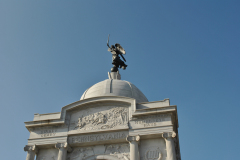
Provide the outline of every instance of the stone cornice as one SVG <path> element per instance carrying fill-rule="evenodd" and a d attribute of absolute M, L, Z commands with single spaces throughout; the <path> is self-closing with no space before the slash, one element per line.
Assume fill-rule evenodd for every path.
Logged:
<path fill-rule="evenodd" d="M 177 106 L 175 105 L 171 106 L 167 106 L 161 107 L 152 108 L 142 109 L 137 109 L 135 113 L 133 113 L 133 116 L 139 116 L 153 114 L 163 113 L 172 112 L 176 112 L 177 108 Z"/>
<path fill-rule="evenodd" d="M 50 119 L 33 121 L 23 122 L 25 123 L 25 127 L 30 131 L 30 128 L 33 127 L 44 126 L 57 125 L 61 125 L 67 123 L 65 122 L 66 112 L 86 105 L 90 106 L 95 104 L 97 103 L 112 102 L 123 103 L 127 103 L 131 105 L 130 117 L 133 115 L 131 115 L 136 109 L 136 100 L 132 98 L 127 97 L 115 96 L 101 96 L 103 97 L 98 97 L 85 99 L 83 100 L 77 101 L 66 106 L 62 107 L 62 109 L 60 113 L 60 118 L 58 119 Z M 59 114 L 59 112 L 55 113 L 52 114 Z M 49 115 L 52 113 L 48 113 L 47 115 Z M 42 115 L 46 115 L 46 114 L 44 114 Z"/>

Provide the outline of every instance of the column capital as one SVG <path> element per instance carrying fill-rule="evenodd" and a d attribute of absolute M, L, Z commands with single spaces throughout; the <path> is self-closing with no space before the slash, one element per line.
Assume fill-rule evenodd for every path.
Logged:
<path fill-rule="evenodd" d="M 69 143 L 65 142 L 63 143 L 59 143 L 55 144 L 55 148 L 59 149 L 64 148 L 66 148 L 69 153 L 70 151 L 71 153 L 72 149 L 68 144 Z"/>
<path fill-rule="evenodd" d="M 126 140 L 129 142 L 136 141 L 138 141 L 136 142 L 140 141 L 140 136 L 138 135 L 136 136 L 127 136 Z"/>
<path fill-rule="evenodd" d="M 176 137 L 176 133 L 174 131 L 172 132 L 163 132 L 162 137 L 166 139 L 169 138 L 175 138 Z"/>
<path fill-rule="evenodd" d="M 35 146 L 37 145 L 27 145 L 24 147 L 24 151 L 31 151 L 37 153 L 38 151 L 37 147 Z"/>

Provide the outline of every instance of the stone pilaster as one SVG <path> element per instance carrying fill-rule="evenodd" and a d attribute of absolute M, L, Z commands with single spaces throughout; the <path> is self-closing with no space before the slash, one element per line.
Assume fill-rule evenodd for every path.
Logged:
<path fill-rule="evenodd" d="M 176 133 L 174 132 L 165 132 L 167 133 L 163 133 L 162 137 L 165 139 L 166 143 L 167 159 L 168 160 L 177 160 L 176 157 L 175 146 L 174 141 L 173 137 L 174 138 L 176 137 Z"/>
<path fill-rule="evenodd" d="M 139 149 L 138 147 L 140 139 L 140 136 L 127 136 L 126 140 L 130 143 L 130 160 L 139 160 Z"/>
<path fill-rule="evenodd" d="M 24 147 L 24 151 L 27 151 L 27 155 L 26 160 L 34 160 L 35 156 L 36 153 L 37 155 L 37 149 L 36 145 L 32 145 L 32 146 L 27 145 Z"/>
<path fill-rule="evenodd" d="M 55 148 L 59 149 L 58 158 L 58 160 L 66 160 L 67 158 L 67 151 L 71 152 L 72 150 L 69 146 L 67 142 L 63 143 L 57 143 L 55 146 Z"/>

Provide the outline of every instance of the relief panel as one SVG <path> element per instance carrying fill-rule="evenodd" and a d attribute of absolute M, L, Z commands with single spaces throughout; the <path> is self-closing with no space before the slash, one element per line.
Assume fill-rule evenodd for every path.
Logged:
<path fill-rule="evenodd" d="M 57 160 L 58 158 L 58 149 L 40 149 L 37 155 L 37 156 L 36 160 Z"/>
<path fill-rule="evenodd" d="M 67 160 L 91 160 L 102 159 L 111 160 L 115 159 L 122 160 L 130 160 L 130 153 L 129 144 L 127 143 L 118 143 L 120 144 L 103 145 L 99 145 L 87 147 L 78 147 L 74 148 L 72 152 L 68 154 L 68 156 Z"/>
<path fill-rule="evenodd" d="M 165 125 L 171 125 L 171 114 L 158 114 L 156 115 L 141 116 L 134 118 L 134 119 L 130 121 L 130 127 L 131 129 L 140 128 L 144 128 L 160 126 Z"/>
<path fill-rule="evenodd" d="M 104 130 L 122 128 L 128 128 L 129 112 L 129 111 L 128 107 L 123 107 L 107 106 L 103 106 L 101 107 L 97 107 L 87 108 L 71 114 L 69 132 L 83 132 L 100 130 Z"/>
<path fill-rule="evenodd" d="M 151 139 L 141 140 L 139 151 L 140 155 L 140 160 L 166 160 L 167 155 L 166 151 L 166 147 L 165 142 L 163 138 L 159 138 L 155 139 Z"/>

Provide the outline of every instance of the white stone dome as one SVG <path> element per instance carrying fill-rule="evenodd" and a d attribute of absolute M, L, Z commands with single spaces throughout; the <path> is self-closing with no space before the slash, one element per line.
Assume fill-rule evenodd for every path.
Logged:
<path fill-rule="evenodd" d="M 145 96 L 136 86 L 131 83 L 127 81 L 116 79 L 107 79 L 105 80 L 100 82 L 94 85 L 85 91 L 80 100 L 81 100 L 94 97 L 103 96 L 119 96 L 128 97 L 136 99 L 137 104 L 138 103 L 143 102 L 148 102 L 148 100 Z"/>

